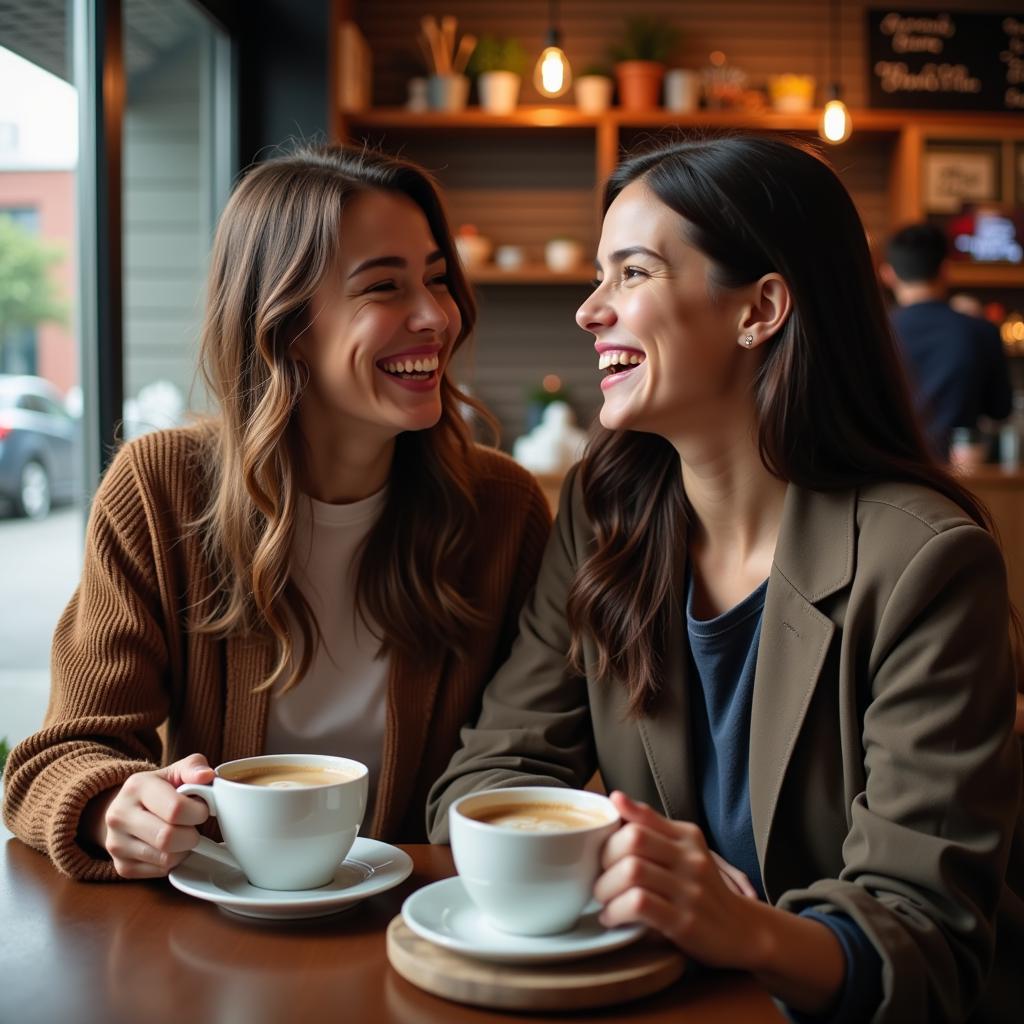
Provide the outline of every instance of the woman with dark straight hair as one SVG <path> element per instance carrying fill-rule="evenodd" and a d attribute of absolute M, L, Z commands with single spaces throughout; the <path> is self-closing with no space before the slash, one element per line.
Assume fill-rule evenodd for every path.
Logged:
<path fill-rule="evenodd" d="M 13 832 L 50 856 L 60 871 L 83 880 L 164 876 L 194 848 L 207 805 L 176 793 L 177 785 L 211 781 L 211 764 L 258 754 L 337 754 L 363 761 L 370 768 L 370 800 L 362 834 L 406 841 L 422 840 L 425 794 L 456 748 L 459 728 L 479 703 L 480 690 L 509 650 L 520 606 L 533 582 L 551 522 L 544 496 L 532 477 L 505 455 L 473 444 L 462 407 L 488 414 L 454 385 L 449 365 L 474 328 L 475 310 L 434 181 L 412 163 L 357 148 L 308 147 L 254 167 L 237 186 L 220 220 L 210 265 L 200 365 L 219 414 L 205 423 L 145 436 L 121 448 L 93 501 L 81 584 L 55 629 L 52 696 L 43 729 L 14 748 L 5 769 L 4 816 Z"/>
<path fill-rule="evenodd" d="M 446 841 L 448 805 L 473 790 L 531 783 L 582 787 L 598 768 L 626 825 L 607 842 L 596 891 L 606 925 L 643 921 L 704 965 L 751 970 L 791 1013 L 824 1020 L 894 1022 L 1020 1019 L 1024 938 L 1024 846 L 1020 841 L 1021 747 L 1014 735 L 1015 677 L 1005 567 L 986 512 L 966 489 L 932 460 L 915 421 L 859 216 L 841 181 L 813 149 L 779 138 L 738 136 L 678 143 L 625 161 L 608 183 L 595 289 L 577 313 L 578 325 L 595 336 L 604 397 L 598 433 L 564 485 L 558 519 L 512 655 L 486 690 L 480 716 L 427 802 L 432 839 Z"/>

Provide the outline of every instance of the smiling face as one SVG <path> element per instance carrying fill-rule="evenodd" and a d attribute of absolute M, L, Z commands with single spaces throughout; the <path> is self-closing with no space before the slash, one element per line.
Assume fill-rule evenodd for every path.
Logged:
<path fill-rule="evenodd" d="M 750 409 L 749 384 L 757 360 L 740 346 L 747 296 L 742 289 L 711 294 L 708 281 L 712 264 L 705 255 L 685 240 L 683 219 L 654 196 L 641 180 L 628 184 L 611 205 L 605 217 L 598 255 L 599 285 L 577 312 L 577 324 L 595 336 L 604 402 L 599 418 L 604 427 L 657 433 L 672 440 L 698 426 L 710 426 L 735 411 L 738 402 Z"/>
<path fill-rule="evenodd" d="M 445 262 L 423 212 L 408 196 L 376 190 L 358 193 L 347 202 L 343 213 L 338 254 L 334 267 L 316 291 L 310 305 L 310 325 L 292 344 L 292 353 L 308 365 L 310 376 L 299 405 L 299 421 L 308 443 L 341 435 L 374 443 L 386 442 L 401 432 L 426 429 L 436 424 L 442 413 L 440 382 L 461 327 L 461 316 L 449 289 Z"/>

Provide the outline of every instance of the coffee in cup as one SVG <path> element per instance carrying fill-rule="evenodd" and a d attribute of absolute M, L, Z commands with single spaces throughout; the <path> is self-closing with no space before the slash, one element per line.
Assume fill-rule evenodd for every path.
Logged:
<path fill-rule="evenodd" d="M 552 787 L 519 787 L 467 795 L 454 802 L 449 811 L 450 838 L 456 869 L 467 893 L 487 922 L 497 929 L 516 935 L 546 935 L 571 930 L 592 898 L 593 887 L 599 872 L 601 847 L 621 823 L 618 812 L 607 797 L 595 793 Z"/>
<path fill-rule="evenodd" d="M 252 885 L 271 890 L 294 891 L 320 887 L 329 883 L 357 837 L 366 808 L 369 770 L 360 762 L 341 757 L 294 754 L 245 758 L 218 765 L 212 785 L 185 784 L 177 792 L 203 799 L 218 822 L 225 842 L 221 845 L 201 836 L 195 851 L 241 870 Z"/>
<path fill-rule="evenodd" d="M 359 773 L 355 771 L 342 771 L 310 764 L 283 764 L 275 762 L 225 773 L 225 779 L 242 784 L 278 788 L 291 788 L 309 786 L 331 785 L 350 780 L 357 777 Z"/>
<path fill-rule="evenodd" d="M 485 805 L 462 812 L 474 820 L 495 826 L 533 832 L 556 832 L 604 825 L 607 821 L 607 815 L 575 807 L 567 803 L 518 802 Z"/>

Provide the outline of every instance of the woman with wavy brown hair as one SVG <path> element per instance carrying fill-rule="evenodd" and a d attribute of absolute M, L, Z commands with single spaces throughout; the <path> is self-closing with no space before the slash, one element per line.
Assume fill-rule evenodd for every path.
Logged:
<path fill-rule="evenodd" d="M 472 790 L 533 783 L 581 787 L 598 768 L 626 825 L 606 843 L 596 893 L 606 925 L 642 921 L 705 965 L 748 970 L 799 1019 L 890 1022 L 1018 1019 L 1023 1004 L 1020 967 L 1024 934 L 1024 845 L 1020 840 L 1021 747 L 1013 732 L 1015 684 L 1005 566 L 985 512 L 964 487 L 932 461 L 914 419 L 859 216 L 838 177 L 814 151 L 778 138 L 732 137 L 675 144 L 624 162 L 608 184 L 595 290 L 579 309 L 577 323 L 595 337 L 604 398 L 600 430 L 564 487 L 556 526 L 512 656 L 485 691 L 481 714 L 427 803 L 432 839 L 445 841 L 449 804 Z"/>
<path fill-rule="evenodd" d="M 211 764 L 260 753 L 333 753 L 357 758 L 370 767 L 371 793 L 365 833 L 385 839 L 421 839 L 426 789 L 447 762 L 484 683 L 506 654 L 550 528 L 546 502 L 532 477 L 502 454 L 473 444 L 463 413 L 468 408 L 487 416 L 451 379 L 451 360 L 473 330 L 475 311 L 435 184 L 418 166 L 367 151 L 311 147 L 257 166 L 239 183 L 222 216 L 211 255 L 201 367 L 220 415 L 198 425 L 145 436 L 122 447 L 105 476 L 92 507 L 81 583 L 54 636 L 52 697 L 42 730 L 14 748 L 6 766 L 4 813 L 10 828 L 71 876 L 87 879 L 163 876 L 189 854 L 206 813 L 203 804 L 176 794 L 178 784 L 211 781 Z"/>

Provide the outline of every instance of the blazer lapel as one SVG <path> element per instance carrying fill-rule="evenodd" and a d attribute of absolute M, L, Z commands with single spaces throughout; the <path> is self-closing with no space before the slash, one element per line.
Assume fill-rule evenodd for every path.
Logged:
<path fill-rule="evenodd" d="M 392 656 L 389 676 L 387 713 L 380 775 L 377 786 L 375 806 L 364 835 L 385 836 L 393 834 L 403 820 L 416 785 L 444 667 L 444 658 L 430 663 L 414 663 L 396 654 Z"/>
<path fill-rule="evenodd" d="M 810 492 L 790 484 L 786 498 L 781 529 L 765 601 L 755 675 L 749 751 L 749 792 L 755 844 L 762 871 L 766 864 L 766 852 L 784 778 L 791 756 L 837 628 L 814 604 L 847 585 L 852 577 L 856 494 L 852 490 L 832 493 Z"/>

